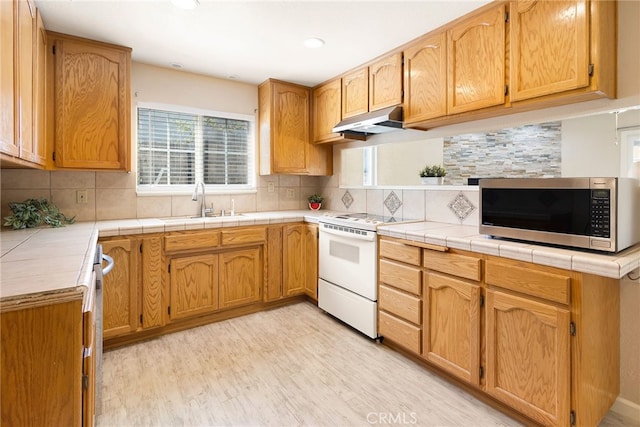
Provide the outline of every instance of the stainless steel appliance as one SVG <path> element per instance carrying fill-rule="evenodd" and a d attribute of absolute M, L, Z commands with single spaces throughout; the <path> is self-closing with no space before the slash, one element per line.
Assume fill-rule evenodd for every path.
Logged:
<path fill-rule="evenodd" d="M 113 268 L 115 264 L 113 258 L 103 253 L 102 245 L 98 244 L 96 248 L 96 252 L 93 263 L 96 280 L 95 308 L 96 330 L 96 342 L 95 346 L 96 354 L 96 372 L 95 376 L 96 388 L 96 409 L 95 413 L 99 415 L 101 408 L 101 394 L 102 372 L 103 335 L 103 279 Z M 108 263 L 105 267 L 101 266 L 104 260 Z"/>
<path fill-rule="evenodd" d="M 526 178 L 480 179 L 480 233 L 495 236 L 609 252 L 617 252 L 640 242 L 640 187 L 637 179 L 609 177 L 605 178 Z"/>
<path fill-rule="evenodd" d="M 319 261 L 318 304 L 320 308 L 371 338 L 377 338 L 377 226 L 385 223 L 406 221 L 408 220 L 359 213 L 342 215 L 325 215 L 319 221 Z"/>
<path fill-rule="evenodd" d="M 364 140 L 371 135 L 403 130 L 403 111 L 401 106 L 393 106 L 347 118 L 335 125 L 332 132 L 337 133 L 341 133 L 350 138 Z"/>

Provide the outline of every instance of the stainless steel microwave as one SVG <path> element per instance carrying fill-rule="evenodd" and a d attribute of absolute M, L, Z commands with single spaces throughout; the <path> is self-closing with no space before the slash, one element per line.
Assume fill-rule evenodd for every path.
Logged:
<path fill-rule="evenodd" d="M 640 242 L 640 182 L 634 179 L 609 177 L 605 178 L 526 178 L 480 179 L 480 212 L 479 233 L 487 235 L 609 252 L 617 252 Z"/>

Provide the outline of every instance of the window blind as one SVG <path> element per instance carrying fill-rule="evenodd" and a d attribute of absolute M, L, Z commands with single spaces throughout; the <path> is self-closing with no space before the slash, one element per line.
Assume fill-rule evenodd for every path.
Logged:
<path fill-rule="evenodd" d="M 206 185 L 223 186 L 246 186 L 252 184 L 253 162 L 252 122 L 247 120 L 139 107 L 138 112 L 138 187 L 153 186 L 166 187 L 195 184 L 202 180 Z"/>

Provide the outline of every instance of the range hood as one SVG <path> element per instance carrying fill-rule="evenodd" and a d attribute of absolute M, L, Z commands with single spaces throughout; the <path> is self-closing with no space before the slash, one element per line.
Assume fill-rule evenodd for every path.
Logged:
<path fill-rule="evenodd" d="M 348 118 L 342 121 L 335 126 L 332 131 L 335 133 L 341 133 L 347 136 L 354 137 L 354 139 L 364 139 L 368 136 L 376 134 L 391 132 L 403 129 L 402 119 L 403 115 L 402 106 L 397 106 L 389 107 Z"/>

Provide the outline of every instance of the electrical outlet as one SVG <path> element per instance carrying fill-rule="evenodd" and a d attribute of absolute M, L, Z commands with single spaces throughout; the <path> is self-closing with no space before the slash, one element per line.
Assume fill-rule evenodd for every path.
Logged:
<path fill-rule="evenodd" d="M 275 191 L 275 183 L 273 182 L 268 182 L 267 189 L 268 193 L 274 193 Z"/>
<path fill-rule="evenodd" d="M 87 190 L 77 190 L 76 195 L 76 203 L 79 204 L 87 204 L 88 202 L 88 194 Z"/>
<path fill-rule="evenodd" d="M 286 197 L 290 199 L 296 198 L 295 197 L 295 190 L 293 189 L 287 189 Z"/>

